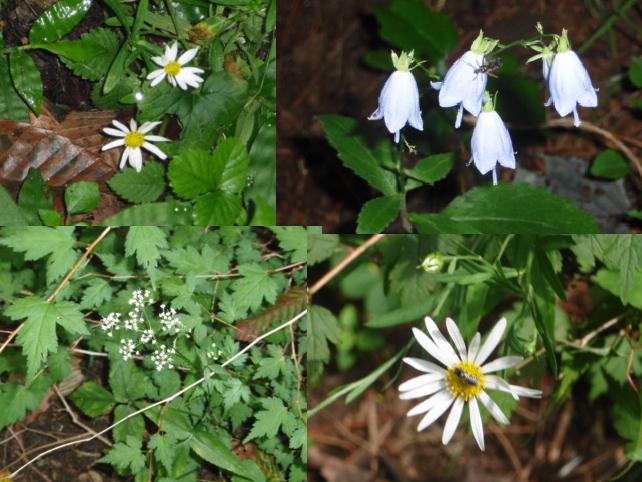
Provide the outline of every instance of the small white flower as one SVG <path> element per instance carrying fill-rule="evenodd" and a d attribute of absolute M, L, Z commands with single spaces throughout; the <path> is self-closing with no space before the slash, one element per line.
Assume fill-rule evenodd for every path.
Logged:
<path fill-rule="evenodd" d="M 173 308 L 166 308 L 166 304 L 161 304 L 161 311 L 159 315 L 161 325 L 163 326 L 163 331 L 168 332 L 174 331 L 175 333 L 179 333 L 183 325 L 179 318 L 175 309 Z"/>
<path fill-rule="evenodd" d="M 383 118 L 388 131 L 394 134 L 395 142 L 399 142 L 401 129 L 407 124 L 419 130 L 423 130 L 423 122 L 420 109 L 418 88 L 414 76 L 410 71 L 410 65 L 413 61 L 413 52 L 408 53 L 402 52 L 399 57 L 395 52 L 391 53 L 393 65 L 396 69 L 387 80 L 380 94 L 378 107 L 367 120 L 379 120 Z"/>
<path fill-rule="evenodd" d="M 156 343 L 154 330 L 150 328 L 151 329 L 146 329 L 142 332 L 140 340 L 143 344 L 151 343 L 154 344 Z"/>
<path fill-rule="evenodd" d="M 581 123 L 577 110 L 577 104 L 586 107 L 596 107 L 598 103 L 597 90 L 593 86 L 588 72 L 575 52 L 571 50 L 565 28 L 559 40 L 557 52 L 553 59 L 548 76 L 548 84 L 552 102 L 559 115 L 564 117 L 573 111 L 574 119 L 574 124 L 577 128 Z"/>
<path fill-rule="evenodd" d="M 493 184 L 497 185 L 497 179 L 496 164 L 498 163 L 504 167 L 514 169 L 515 167 L 515 155 L 509 133 L 501 118 L 494 109 L 494 102 L 490 97 L 486 92 L 487 100 L 482 111 L 479 115 L 471 140 L 471 149 L 472 155 L 471 160 L 475 165 L 481 174 L 485 174 L 492 170 L 493 180 Z"/>
<path fill-rule="evenodd" d="M 160 347 L 156 350 L 154 352 L 151 357 L 157 371 L 161 371 L 165 368 L 174 368 L 173 361 L 173 356 L 176 352 L 174 348 L 168 348 L 164 345 L 160 345 Z"/>
<path fill-rule="evenodd" d="M 164 55 L 152 57 L 153 61 L 162 68 L 150 72 L 147 76 L 147 80 L 152 80 L 151 85 L 153 87 L 157 85 L 167 76 L 168 80 L 173 87 L 177 85 L 183 90 L 187 90 L 188 86 L 198 88 L 203 79 L 197 74 L 205 72 L 202 69 L 194 67 L 184 67 L 187 63 L 194 59 L 198 51 L 198 48 L 189 49 L 185 52 L 177 59 L 178 49 L 178 45 L 175 41 L 171 46 L 166 45 Z"/>
<path fill-rule="evenodd" d="M 465 53 L 450 67 L 445 76 L 443 82 L 431 82 L 432 87 L 439 90 L 439 106 L 446 107 L 459 106 L 455 123 L 456 128 L 460 127 L 464 108 L 473 115 L 478 116 L 482 106 L 482 100 L 486 87 L 488 74 L 479 69 L 484 65 L 485 57 L 494 49 L 499 41 L 484 37 L 481 30 L 478 36 L 473 43 L 470 50 Z"/>
<path fill-rule="evenodd" d="M 119 353 L 123 356 L 123 360 L 126 361 L 132 358 L 136 355 L 140 355 L 140 352 L 136 350 L 136 343 L 134 339 L 121 339 L 121 345 L 119 349 Z"/>
<path fill-rule="evenodd" d="M 150 142 L 163 142 L 171 140 L 164 137 L 155 135 L 146 135 L 162 122 L 145 122 L 138 128 L 136 121 L 131 119 L 129 128 L 117 120 L 111 121 L 118 129 L 107 127 L 102 130 L 107 134 L 121 138 L 102 146 L 102 151 L 125 145 L 126 147 L 121 158 L 120 169 L 124 168 L 127 162 L 139 172 L 142 170 L 142 155 L 141 146 L 163 160 L 167 158 L 166 154 Z"/>
<path fill-rule="evenodd" d="M 106 317 L 102 318 L 101 323 L 101 329 L 106 332 L 107 336 L 112 337 L 113 335 L 113 331 L 119 327 L 121 313 L 111 313 Z"/>
<path fill-rule="evenodd" d="M 460 420 L 465 404 L 468 404 L 472 432 L 481 450 L 484 450 L 484 432 L 478 402 L 482 403 L 499 424 L 509 424 L 509 421 L 497 404 L 488 396 L 486 389 L 497 390 L 509 393 L 517 400 L 519 396 L 535 398 L 541 398 L 542 391 L 513 385 L 491 373 L 518 365 L 523 359 L 518 356 L 507 356 L 498 358 L 491 362 L 485 363 L 499 343 L 508 323 L 504 317 L 495 325 L 482 345 L 481 335 L 477 332 L 467 347 L 455 322 L 448 317 L 446 321 L 446 328 L 453 342 L 455 349 L 447 340 L 430 317 L 425 318 L 428 335 L 419 329 L 413 328 L 414 335 L 422 347 L 445 367 L 417 358 L 404 358 L 404 362 L 425 373 L 402 383 L 399 387 L 401 399 L 412 399 L 430 396 L 410 410 L 407 415 L 412 416 L 426 413 L 418 425 L 417 430 L 421 431 L 427 428 L 452 406 L 442 434 L 442 443 L 447 444 L 451 439 Z"/>

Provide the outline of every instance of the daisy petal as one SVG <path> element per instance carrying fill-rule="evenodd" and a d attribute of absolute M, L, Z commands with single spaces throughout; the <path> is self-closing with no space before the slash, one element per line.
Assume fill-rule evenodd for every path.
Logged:
<path fill-rule="evenodd" d="M 491 375 L 485 375 L 485 383 L 487 388 L 502 391 L 510 394 L 516 400 L 518 400 L 518 394 L 512 390 L 510 384 L 503 379 L 497 376 Z"/>
<path fill-rule="evenodd" d="M 498 405 L 491 399 L 485 391 L 480 391 L 479 398 L 497 422 L 504 425 L 508 425 L 509 421 Z"/>
<path fill-rule="evenodd" d="M 479 332 L 476 332 L 476 333 L 471 341 L 468 348 L 468 352 L 467 361 L 471 362 L 474 361 L 474 360 L 477 355 L 479 348 L 480 344 L 481 336 Z"/>
<path fill-rule="evenodd" d="M 475 359 L 476 364 L 482 365 L 487 358 L 492 353 L 499 343 L 506 328 L 507 322 L 506 318 L 501 318 L 492 329 L 487 338 L 481 347 Z"/>
<path fill-rule="evenodd" d="M 124 151 L 121 157 L 121 159 L 119 167 L 121 170 L 125 168 L 126 164 L 131 152 L 131 148 L 127 147 Z"/>
<path fill-rule="evenodd" d="M 542 398 L 542 390 L 533 389 L 514 385 L 509 385 L 510 389 L 519 396 L 531 398 Z"/>
<path fill-rule="evenodd" d="M 138 130 L 143 134 L 146 134 L 162 123 L 162 122 L 158 121 L 154 122 L 148 122 L 150 121 L 143 123 Z M 148 139 L 148 136 L 145 136 L 145 139 Z"/>
<path fill-rule="evenodd" d="M 446 326 L 449 334 L 459 353 L 462 360 L 466 360 L 466 347 L 465 342 L 455 322 L 450 318 L 446 318 Z"/>
<path fill-rule="evenodd" d="M 417 426 L 417 431 L 421 431 L 425 429 L 431 425 L 435 421 L 450 407 L 454 400 L 448 392 L 448 398 L 436 405 L 431 411 L 427 413 Z"/>
<path fill-rule="evenodd" d="M 103 151 L 117 147 L 124 145 L 125 143 L 124 139 L 121 138 L 111 142 L 105 145 L 101 148 L 101 151 Z"/>
<path fill-rule="evenodd" d="M 412 390 L 419 387 L 444 378 L 444 374 L 434 373 L 429 373 L 412 378 L 401 384 L 398 388 L 401 391 L 407 391 Z"/>
<path fill-rule="evenodd" d="M 120 130 L 111 128 L 109 127 L 105 127 L 102 131 L 112 136 L 120 137 L 124 137 L 127 133 Z"/>
<path fill-rule="evenodd" d="M 174 42 L 170 47 L 166 48 L 165 57 L 170 61 L 175 61 L 177 56 L 178 50 L 178 43 Z"/>
<path fill-rule="evenodd" d="M 507 356 L 498 358 L 487 364 L 482 366 L 483 373 L 490 373 L 508 368 L 513 367 L 523 361 L 523 357 L 519 356 Z"/>
<path fill-rule="evenodd" d="M 427 412 L 435 406 L 452 397 L 447 389 L 445 389 L 438 392 L 414 407 L 406 413 L 408 417 L 418 415 Z"/>
<path fill-rule="evenodd" d="M 149 73 L 146 78 L 148 80 L 154 79 L 166 73 L 164 69 L 158 69 Z"/>
<path fill-rule="evenodd" d="M 463 410 L 464 402 L 463 398 L 459 397 L 455 399 L 455 400 L 452 408 L 445 424 L 442 436 L 442 444 L 446 445 L 451 439 L 456 429 L 461 417 Z"/>
<path fill-rule="evenodd" d="M 131 166 L 135 168 L 137 172 L 140 172 L 142 168 L 142 152 L 140 148 L 132 148 L 131 151 L 129 162 Z"/>
<path fill-rule="evenodd" d="M 183 90 L 187 90 L 187 86 L 182 76 L 179 75 L 174 77 L 179 87 Z"/>
<path fill-rule="evenodd" d="M 154 87 L 162 82 L 166 76 L 166 74 L 164 70 L 162 74 L 154 79 L 150 84 L 151 87 Z"/>
<path fill-rule="evenodd" d="M 185 52 L 179 57 L 177 61 L 181 66 L 191 61 L 196 55 L 199 49 L 197 48 L 192 48 L 194 49 L 190 49 Z"/>
<path fill-rule="evenodd" d="M 161 150 L 156 146 L 148 142 L 144 142 L 142 146 L 144 148 L 150 152 L 154 154 L 161 159 L 164 160 L 167 158 L 167 155 Z"/>
<path fill-rule="evenodd" d="M 137 123 L 135 119 L 133 118 L 131 118 L 130 121 L 130 127 L 131 131 L 136 131 L 137 129 Z"/>
<path fill-rule="evenodd" d="M 196 67 L 183 67 L 180 72 L 184 72 L 191 75 L 195 74 L 204 73 L 204 70 Z"/>
<path fill-rule="evenodd" d="M 469 412 L 472 432 L 481 450 L 484 451 L 485 449 L 484 444 L 484 440 L 483 427 L 480 413 L 476 398 L 472 397 L 469 401 Z"/>
<path fill-rule="evenodd" d="M 156 142 L 167 142 L 172 140 L 162 136 L 154 135 L 145 135 L 145 140 Z"/>
<path fill-rule="evenodd" d="M 164 56 L 155 56 L 151 57 L 151 59 L 153 62 L 162 67 L 166 67 L 165 66 L 168 62 L 166 61 Z"/>
<path fill-rule="evenodd" d="M 450 357 L 454 357 L 458 362 L 460 361 L 457 355 L 453 349 L 451 345 L 443 335 L 431 317 L 425 316 L 425 322 L 428 333 L 437 346 L 444 352 L 449 354 Z"/>
<path fill-rule="evenodd" d="M 418 358 L 408 357 L 404 357 L 403 361 L 418 370 L 429 373 L 439 373 L 445 376 L 446 372 L 443 368 L 431 362 Z"/>
<path fill-rule="evenodd" d="M 449 353 L 442 350 L 423 332 L 417 328 L 413 328 L 413 332 L 415 337 L 420 344 L 428 353 L 439 361 L 446 366 L 450 366 L 457 363 L 458 361 L 457 357 L 450 356 Z"/>
<path fill-rule="evenodd" d="M 113 122 L 112 123 L 121 130 L 126 133 L 128 133 L 130 132 L 129 128 L 119 121 L 115 119 L 111 121 Z"/>
<path fill-rule="evenodd" d="M 434 382 L 427 384 L 411 390 L 400 393 L 399 398 L 403 400 L 413 399 L 418 398 L 422 398 L 437 392 L 445 387 L 445 380 L 439 380 Z"/>

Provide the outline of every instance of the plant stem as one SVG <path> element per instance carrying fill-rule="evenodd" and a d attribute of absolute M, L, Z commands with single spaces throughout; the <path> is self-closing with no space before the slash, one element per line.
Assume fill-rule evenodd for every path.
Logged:
<path fill-rule="evenodd" d="M 403 159 L 403 147 L 400 143 L 400 147 L 397 158 L 398 187 L 401 196 L 400 207 L 400 216 L 403 230 L 407 233 L 413 233 L 413 228 L 412 223 L 409 221 L 406 202 L 406 191 L 405 187 L 406 183 L 406 177 L 404 172 Z"/>

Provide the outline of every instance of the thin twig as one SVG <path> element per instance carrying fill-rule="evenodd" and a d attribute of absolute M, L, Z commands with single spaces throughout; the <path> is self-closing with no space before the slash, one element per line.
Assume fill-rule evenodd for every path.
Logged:
<path fill-rule="evenodd" d="M 494 423 L 490 423 L 489 426 L 490 431 L 496 436 L 500 444 L 503 448 L 511 462 L 516 473 L 518 480 L 523 481 L 529 480 L 525 476 L 524 469 L 522 464 L 516 452 L 508 438 L 505 435 Z"/>
<path fill-rule="evenodd" d="M 83 423 L 69 405 L 66 399 L 60 391 L 57 385 L 54 383 L 53 388 L 56 393 L 64 406 L 67 412 L 71 416 L 72 422 L 82 428 L 89 433 L 96 435 L 96 438 L 110 447 L 113 447 L 113 444 L 107 439 L 101 435 L 97 435 L 95 431 L 90 427 Z"/>
<path fill-rule="evenodd" d="M 153 403 L 126 416 L 108 427 L 90 437 L 75 441 L 70 442 L 57 446 L 42 453 L 35 457 L 12 473 L 8 478 L 13 478 L 24 469 L 43 457 L 49 454 L 67 447 L 78 444 L 88 442 L 109 431 L 127 420 L 143 413 L 157 406 L 170 403 L 170 402 L 196 387 L 211 377 L 212 373 L 199 379 L 173 394 L 164 399 Z M 262 340 L 287 327 L 293 324 L 307 314 L 307 308 L 290 320 L 273 329 L 257 338 L 221 365 L 221 369 L 231 363 L 252 347 Z"/>
<path fill-rule="evenodd" d="M 341 262 L 328 272 L 311 287 L 310 294 L 313 295 L 317 292 L 353 261 L 355 259 L 370 247 L 387 235 L 384 234 L 378 234 L 371 237 L 361 245 L 352 250 Z"/>

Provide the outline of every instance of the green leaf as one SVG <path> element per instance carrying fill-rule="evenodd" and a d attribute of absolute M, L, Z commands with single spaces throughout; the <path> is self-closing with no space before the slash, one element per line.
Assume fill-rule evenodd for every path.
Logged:
<path fill-rule="evenodd" d="M 111 448 L 107 454 L 96 462 L 108 463 L 114 466 L 120 471 L 130 471 L 134 474 L 141 471 L 145 467 L 146 461 L 145 455 L 141 451 L 141 442 L 132 436 L 128 436 L 126 443 L 117 443 Z"/>
<path fill-rule="evenodd" d="M 144 397 L 148 394 L 148 387 L 151 383 L 140 368 L 137 367 L 131 359 L 127 362 L 120 360 L 110 363 L 109 383 L 114 396 L 117 401 L 123 403 L 131 403 Z"/>
<path fill-rule="evenodd" d="M 565 198 L 552 194 L 543 188 L 521 183 L 514 183 L 495 186 L 474 188 L 453 201 L 439 214 L 410 214 L 411 220 L 416 223 L 418 231 L 423 234 L 450 233 L 465 234 L 483 233 L 492 234 L 543 234 L 594 233 L 599 231 L 592 216 L 578 208 Z"/>
<path fill-rule="evenodd" d="M 154 453 L 156 460 L 160 462 L 164 466 L 166 470 L 171 471 L 174 458 L 174 452 L 172 447 L 175 442 L 170 436 L 157 433 L 149 439 L 148 446 L 150 449 L 154 449 Z"/>
<path fill-rule="evenodd" d="M 197 430 L 190 439 L 190 447 L 198 456 L 218 467 L 230 472 L 243 476 L 250 476 L 247 470 L 227 445 L 213 434 L 205 431 Z"/>
<path fill-rule="evenodd" d="M 111 284 L 105 279 L 99 278 L 97 279 L 92 279 L 83 290 L 81 306 L 84 309 L 101 307 L 100 306 L 111 299 L 113 294 Z"/>
<path fill-rule="evenodd" d="M 177 114 L 183 126 L 182 137 L 202 146 L 209 147 L 213 142 L 219 129 L 235 121 L 242 109 L 247 98 L 247 84 L 235 75 L 225 71 L 212 73 L 206 80 L 200 92 L 193 92 L 182 98 L 175 108 L 171 108 L 169 111 Z"/>
<path fill-rule="evenodd" d="M 242 210 L 241 199 L 238 195 L 225 192 L 218 191 L 206 194 L 198 199 L 195 206 L 195 224 L 210 226 L 223 226 L 234 225 Z"/>
<path fill-rule="evenodd" d="M 278 291 L 278 283 L 270 275 L 267 271 L 257 264 L 246 264 L 238 266 L 238 271 L 242 276 L 242 278 L 235 280 L 232 286 L 235 296 L 244 302 L 251 310 L 255 310 L 262 305 L 263 300 L 270 304 L 275 302 Z"/>
<path fill-rule="evenodd" d="M 15 251 L 24 253 L 25 260 L 36 260 L 49 256 L 47 263 L 47 283 L 50 284 L 66 274 L 77 259 L 78 254 L 73 248 L 75 244 L 74 227 L 60 227 L 56 228 L 42 227 L 23 227 L 21 228 L 6 228 L 0 232 L 5 236 L 0 237 L 0 244 L 10 247 Z"/>
<path fill-rule="evenodd" d="M 130 56 L 134 57 L 137 52 L 129 52 L 129 43 L 123 42 L 110 67 L 104 80 L 103 87 L 103 93 L 107 94 L 116 89 L 116 88 L 121 82 L 125 72 L 125 69 L 128 64 L 128 60 Z M 119 99 L 124 95 L 119 92 Z"/>
<path fill-rule="evenodd" d="M 64 40 L 48 45 L 43 45 L 44 48 L 55 53 L 60 56 L 65 65 L 77 75 L 87 80 L 98 81 L 105 77 L 118 52 L 120 45 L 118 38 L 112 30 L 104 28 L 97 28 L 84 33 L 79 40 Z"/>
<path fill-rule="evenodd" d="M 139 265 L 149 271 L 155 269 L 158 261 L 161 255 L 159 250 L 168 248 L 166 233 L 160 228 L 152 226 L 132 226 L 128 231 L 125 242 L 125 254 L 128 256 L 135 254 Z"/>
<path fill-rule="evenodd" d="M 432 310 L 433 310 L 438 300 L 436 296 L 429 296 L 418 300 L 412 304 L 406 305 L 379 315 L 365 325 L 371 328 L 385 328 L 410 322 L 415 320 L 420 319 Z"/>
<path fill-rule="evenodd" d="M 36 115 L 40 115 L 41 105 L 43 94 L 43 87 L 40 72 L 36 66 L 32 58 L 26 51 L 13 49 L 9 57 L 11 76 L 15 89 L 23 100 Z"/>
<path fill-rule="evenodd" d="M 39 407 L 49 388 L 53 382 L 48 380 L 47 377 L 39 377 L 27 385 L 24 385 L 11 381 L 0 384 L 0 405 L 2 409 L 0 412 L 0 430 L 19 421 L 24 419 L 27 411 L 34 410 Z"/>
<path fill-rule="evenodd" d="M 53 198 L 46 182 L 38 170 L 30 167 L 29 172 L 20 189 L 18 201 L 19 206 L 23 209 L 23 214 L 29 218 L 29 225 L 36 225 L 40 224 L 40 218 L 38 214 L 40 210 L 53 210 L 54 207 Z M 0 224 L 7 224 L 1 222 Z"/>
<path fill-rule="evenodd" d="M 152 88 L 147 81 L 142 88 L 143 99 L 138 104 L 139 112 L 137 118 L 139 122 L 154 121 L 161 117 L 167 112 L 175 112 L 177 106 L 183 98 L 189 95 L 181 89 L 171 86 L 168 82 L 164 81 L 160 84 Z"/>
<path fill-rule="evenodd" d="M 336 115 L 318 116 L 322 126 L 331 145 L 338 151 L 338 155 L 346 167 L 352 170 L 375 188 L 387 195 L 397 194 L 397 181 L 394 173 L 384 169 L 384 165 L 392 165 L 396 163 L 391 142 L 387 139 L 380 140 L 377 146 L 372 148 L 367 140 L 359 131 L 359 123 L 354 119 Z"/>
<path fill-rule="evenodd" d="M 642 211 L 638 210 L 629 210 L 627 213 L 628 216 L 635 219 L 642 220 Z"/>
<path fill-rule="evenodd" d="M 594 160 L 590 170 L 591 175 L 598 177 L 602 177 L 612 179 L 617 179 L 627 176 L 630 172 L 630 166 L 626 159 L 621 155 L 619 151 L 612 149 L 606 149 L 599 154 Z"/>
<path fill-rule="evenodd" d="M 5 119 L 10 119 L 16 121 L 29 121 L 29 109 L 13 87 L 13 85 L 10 74 L 9 61 L 7 57 L 3 55 L 0 58 L 0 83 L 3 87 L 0 91 L 0 118 Z"/>
<path fill-rule="evenodd" d="M 242 191 L 246 183 L 249 164 L 249 156 L 243 142 L 237 138 L 229 138 L 219 143 L 213 155 L 215 164 L 223 166 L 220 184 L 218 187 L 223 191 L 231 193 L 238 193 Z"/>
<path fill-rule="evenodd" d="M 261 399 L 264 410 L 258 411 L 255 416 L 256 420 L 249 434 L 244 440 L 245 443 L 258 437 L 266 437 L 271 438 L 275 437 L 278 432 L 280 427 L 285 423 L 289 415 L 288 408 L 284 405 L 282 400 L 275 397 Z"/>
<path fill-rule="evenodd" d="M 402 195 L 396 194 L 373 199 L 364 204 L 358 218 L 357 234 L 369 234 L 382 232 L 390 223 L 396 219 L 399 214 L 401 205 Z"/>
<path fill-rule="evenodd" d="M 29 36 L 30 42 L 33 44 L 44 42 L 48 43 L 56 41 L 72 30 L 84 17 L 92 5 L 92 0 L 59 0 L 38 17 L 32 27 Z"/>
<path fill-rule="evenodd" d="M 33 224 L 29 222 L 11 196 L 3 186 L 0 186 L 0 206 L 3 206 L 0 210 L 0 225 L 5 226 L 20 225 L 25 226 L 23 225 Z"/>
<path fill-rule="evenodd" d="M 88 181 L 82 181 L 74 183 L 65 190 L 65 202 L 68 214 L 88 213 L 94 210 L 98 205 L 100 198 L 99 188 L 97 183 Z"/>
<path fill-rule="evenodd" d="M 220 158 L 216 159 L 205 150 L 193 147 L 186 150 L 173 157 L 169 166 L 168 174 L 172 188 L 177 195 L 185 199 L 193 199 L 202 194 L 214 190 L 220 185 L 224 168 L 224 164 L 220 162 Z"/>
<path fill-rule="evenodd" d="M 146 203 L 128 208 L 104 220 L 101 225 L 112 226 L 134 226 L 141 225 L 164 226 L 171 226 L 188 224 L 192 224 L 192 212 L 191 208 L 188 204 L 169 201 L 170 202 L 150 203 Z"/>
<path fill-rule="evenodd" d="M 305 227 L 297 226 L 289 226 L 287 227 L 274 227 L 273 230 L 279 241 L 279 246 L 285 251 L 292 252 L 292 262 L 303 262 L 307 260 L 307 246 L 308 232 Z"/>
<path fill-rule="evenodd" d="M 112 190 L 121 197 L 131 203 L 143 203 L 156 201 L 165 191 L 166 187 L 164 165 L 155 161 L 147 161 L 140 172 L 132 168 L 128 168 L 114 175 L 108 182 Z"/>
<path fill-rule="evenodd" d="M 327 362 L 330 358 L 330 354 L 328 342 L 336 344 L 339 340 L 341 333 L 339 325 L 335 317 L 330 311 L 323 307 L 318 305 L 313 305 L 309 307 L 307 335 L 308 335 L 308 358 L 313 361 Z"/>
<path fill-rule="evenodd" d="M 260 129 L 250 149 L 249 155 L 250 159 L 249 176 L 251 183 L 245 193 L 246 198 L 254 202 L 255 207 L 250 221 L 251 225 L 272 226 L 277 224 L 276 217 L 276 126 L 272 124 L 265 124 Z"/>
<path fill-rule="evenodd" d="M 637 88 L 642 88 L 642 57 L 634 57 L 631 61 L 628 74 L 631 81 Z"/>
<path fill-rule="evenodd" d="M 614 294 L 616 296 L 621 297 L 620 275 L 618 271 L 614 271 L 605 269 L 600 269 L 592 279 L 600 286 Z M 627 298 L 627 303 L 636 308 L 642 310 L 642 273 L 637 275 L 632 287 L 629 291 Z"/>
<path fill-rule="evenodd" d="M 5 315 L 14 320 L 25 320 L 24 324 L 17 337 L 17 342 L 23 346 L 23 352 L 27 357 L 28 378 L 32 378 L 45 361 L 49 353 L 57 352 L 58 346 L 58 340 L 56 332 L 56 325 L 60 325 L 72 334 L 89 334 L 84 322 L 82 313 L 76 304 L 68 301 L 54 302 L 50 303 L 37 296 L 31 296 L 17 300 L 5 310 Z"/>
<path fill-rule="evenodd" d="M 446 153 L 444 154 L 438 154 L 429 156 L 419 160 L 414 168 L 414 169 L 408 171 L 409 175 L 431 185 L 447 176 L 452 169 L 454 162 L 454 153 Z"/>
<path fill-rule="evenodd" d="M 331 234 L 312 233 L 313 227 L 310 227 L 308 236 L 308 258 L 307 260 L 309 265 L 314 265 L 326 260 L 338 251 L 340 247 L 339 240 L 339 236 Z"/>
<path fill-rule="evenodd" d="M 70 398 L 78 408 L 91 418 L 95 418 L 108 412 L 112 408 L 115 403 L 115 399 L 111 393 L 95 382 L 91 381 L 80 386 L 71 394 Z"/>

